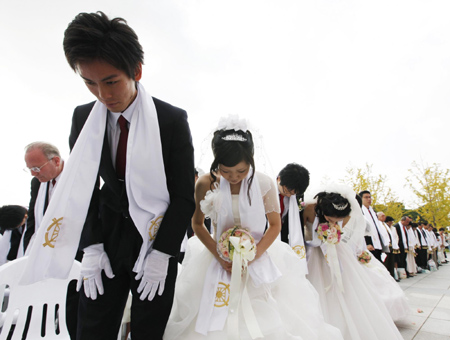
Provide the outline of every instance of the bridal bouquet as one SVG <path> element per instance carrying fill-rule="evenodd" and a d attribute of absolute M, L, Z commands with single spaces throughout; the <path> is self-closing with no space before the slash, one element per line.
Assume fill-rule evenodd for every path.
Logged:
<path fill-rule="evenodd" d="M 371 258 L 370 254 L 366 251 L 364 251 L 359 255 L 357 256 L 357 260 L 362 264 L 368 264 L 370 262 Z"/>
<path fill-rule="evenodd" d="M 256 246 L 255 241 L 252 235 L 246 230 L 235 226 L 223 232 L 217 244 L 217 250 L 220 257 L 226 261 L 231 262 L 233 261 L 234 253 L 237 252 L 241 255 L 240 257 L 246 262 L 254 259 L 256 254 Z"/>
<path fill-rule="evenodd" d="M 321 223 L 317 228 L 318 237 L 321 241 L 325 243 L 336 244 L 340 242 L 342 233 L 340 226 L 337 224 L 332 225 L 334 226 L 330 226 L 329 223 Z"/>
<path fill-rule="evenodd" d="M 305 208 L 306 204 L 301 197 L 298 201 L 298 205 L 300 213 L 304 208 Z"/>

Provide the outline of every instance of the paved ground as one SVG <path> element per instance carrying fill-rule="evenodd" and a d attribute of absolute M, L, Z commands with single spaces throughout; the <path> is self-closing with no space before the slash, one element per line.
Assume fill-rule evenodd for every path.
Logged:
<path fill-rule="evenodd" d="M 411 278 L 401 280 L 399 284 L 405 292 L 408 298 L 409 304 L 411 308 L 411 314 L 406 320 L 396 323 L 401 333 L 405 340 L 437 340 L 450 339 L 450 263 L 448 264 L 443 264 L 437 271 L 428 273 L 420 274 Z"/>

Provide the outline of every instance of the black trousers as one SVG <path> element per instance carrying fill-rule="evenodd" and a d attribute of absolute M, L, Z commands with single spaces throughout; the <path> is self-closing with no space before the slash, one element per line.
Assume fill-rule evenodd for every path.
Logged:
<path fill-rule="evenodd" d="M 416 258 L 416 262 L 418 266 L 419 266 L 423 269 L 426 269 L 427 267 L 427 261 L 428 253 L 428 249 L 418 249 L 418 254 Z"/>
<path fill-rule="evenodd" d="M 373 249 L 375 250 L 371 251 L 372 255 L 378 260 L 381 262 L 383 262 L 381 258 L 381 253 L 383 252 L 379 249 Z"/>
<path fill-rule="evenodd" d="M 384 264 L 386 268 L 394 279 L 395 277 L 394 271 L 395 267 L 395 257 L 393 253 L 392 252 L 392 248 L 390 253 L 386 253 L 386 257 L 384 263 Z"/>
<path fill-rule="evenodd" d="M 169 315 L 172 307 L 177 273 L 177 259 L 173 257 L 169 259 L 169 266 L 163 293 L 160 297 L 157 293 L 152 301 L 145 300 L 141 301 L 137 292 L 140 281 L 135 280 L 136 273 L 132 270 L 140 250 L 141 238 L 130 218 L 123 218 L 120 232 L 119 240 L 115 240 L 114 249 L 109 255 L 114 275 L 112 279 L 107 278 L 102 271 L 102 278 L 104 289 L 104 295 L 98 295 L 96 301 L 86 297 L 83 287 L 80 291 L 78 314 L 77 340 L 116 340 L 120 328 L 124 310 L 130 291 L 132 295 L 131 318 L 131 332 L 133 340 L 158 340 L 162 339 Z M 111 244 L 105 244 L 105 249 L 111 248 Z"/>
<path fill-rule="evenodd" d="M 405 268 L 406 271 L 406 260 L 407 254 L 404 250 L 400 249 L 400 253 L 399 253 L 397 258 L 398 262 L 398 267 L 401 268 Z"/>
<path fill-rule="evenodd" d="M 82 340 L 100 340 L 116 340 L 119 332 L 125 306 L 130 290 L 132 291 L 131 321 L 131 333 L 134 340 L 146 339 L 147 340 L 157 340 L 162 339 L 169 315 L 172 307 L 177 267 L 177 262 L 175 258 L 170 258 L 169 273 L 166 279 L 164 292 L 162 296 L 156 295 L 152 301 L 145 300 L 141 301 L 136 291 L 139 285 L 140 281 L 135 280 L 135 272 L 129 272 L 115 273 L 114 279 L 109 279 L 102 273 L 103 286 L 105 291 L 103 295 L 98 295 L 97 299 L 93 300 L 86 297 L 82 288 L 80 291 L 80 299 L 78 311 L 78 318 L 77 339 Z"/>

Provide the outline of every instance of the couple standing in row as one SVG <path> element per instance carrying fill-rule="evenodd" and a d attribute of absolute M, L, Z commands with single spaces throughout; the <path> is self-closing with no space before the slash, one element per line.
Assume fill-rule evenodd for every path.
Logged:
<path fill-rule="evenodd" d="M 75 108 L 69 140 L 72 152 L 55 194 L 66 190 L 75 207 L 72 211 L 78 218 L 70 229 L 78 231 L 79 246 L 84 251 L 80 281 L 85 289 L 81 289 L 77 339 L 116 339 L 129 290 L 133 295 L 131 314 L 131 334 L 134 339 L 161 339 L 165 330 L 165 339 L 183 339 L 196 338 L 225 339 L 231 332 L 242 338 L 263 336 L 268 339 L 341 339 L 340 325 L 331 326 L 325 322 L 319 304 L 319 295 L 306 279 L 298 258 L 288 245 L 277 240 L 281 225 L 277 190 L 270 178 L 255 171 L 252 136 L 244 126 L 226 126 L 216 131 L 212 144 L 215 159 L 209 175 L 200 179 L 194 196 L 194 175 L 193 148 L 186 112 L 150 96 L 139 82 L 142 75 L 143 52 L 134 31 L 121 18 L 109 19 L 100 12 L 94 14 L 81 13 L 69 24 L 64 37 L 64 51 L 70 66 L 79 74 L 98 101 Z M 220 307 L 216 300 L 220 295 L 220 283 L 226 288 L 230 279 L 230 264 L 217 255 L 217 239 L 222 232 L 236 225 L 248 228 L 256 243 L 256 257 L 248 266 L 248 279 L 242 287 L 249 304 L 237 302 L 237 310 Z M 178 280 L 173 309 L 177 269 L 176 256 L 193 212 L 193 226 L 198 238 L 189 243 L 185 267 Z M 324 215 L 318 207 L 313 214 L 333 224 L 344 219 L 336 214 Z M 205 211 L 213 221 L 216 232 L 212 238 L 203 225 Z M 372 329 L 388 338 L 401 338 L 388 322 L 388 330 Z M 342 296 L 331 293 L 326 299 L 342 305 Z M 61 200 L 52 200 L 49 207 L 51 213 L 61 204 Z M 202 203 L 211 195 L 212 211 Z M 349 204 L 352 198 L 339 196 L 345 201 L 337 204 Z M 90 204 L 84 203 L 78 197 L 90 197 Z M 78 245 L 72 240 L 73 258 Z M 63 239 L 65 230 L 63 224 L 60 234 Z M 335 288 L 326 287 L 328 292 L 335 292 Z M 172 309 L 172 314 L 166 329 L 167 319 Z M 100 176 L 104 183 L 100 189 Z M 32 248 L 40 247 L 37 241 Z"/>

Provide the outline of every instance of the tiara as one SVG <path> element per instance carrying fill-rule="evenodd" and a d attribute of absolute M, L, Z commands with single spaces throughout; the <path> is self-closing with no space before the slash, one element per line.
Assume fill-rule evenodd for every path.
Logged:
<path fill-rule="evenodd" d="M 346 207 L 347 209 L 348 203 L 348 202 L 344 204 L 338 204 L 340 205 L 332 203 L 333 207 L 337 210 L 341 211 L 345 209 Z"/>
<path fill-rule="evenodd" d="M 248 140 L 241 135 L 234 133 L 232 134 L 227 135 L 221 138 L 226 141 L 233 141 L 244 142 Z"/>

